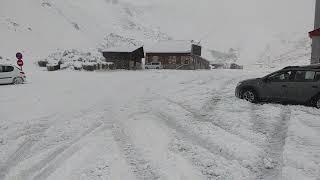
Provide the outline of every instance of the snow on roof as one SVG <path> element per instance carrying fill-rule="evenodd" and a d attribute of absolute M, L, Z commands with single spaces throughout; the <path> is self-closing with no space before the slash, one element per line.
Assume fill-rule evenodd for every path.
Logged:
<path fill-rule="evenodd" d="M 136 50 L 142 46 L 138 46 L 128 45 L 129 46 L 115 47 L 109 48 L 103 51 L 106 52 L 132 52 Z"/>
<path fill-rule="evenodd" d="M 168 40 L 166 41 L 160 41 L 153 46 L 149 48 L 146 49 L 146 52 L 149 53 L 191 53 L 192 47 L 192 41 L 184 40 Z"/>

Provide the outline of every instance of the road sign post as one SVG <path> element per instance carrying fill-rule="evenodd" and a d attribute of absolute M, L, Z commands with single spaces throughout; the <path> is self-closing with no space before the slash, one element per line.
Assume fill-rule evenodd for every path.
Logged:
<path fill-rule="evenodd" d="M 22 53 L 18 52 L 17 54 L 16 52 L 16 57 L 18 60 L 17 59 L 17 64 L 21 69 L 21 71 L 23 66 L 24 64 L 24 63 L 22 59 L 23 57 Z"/>

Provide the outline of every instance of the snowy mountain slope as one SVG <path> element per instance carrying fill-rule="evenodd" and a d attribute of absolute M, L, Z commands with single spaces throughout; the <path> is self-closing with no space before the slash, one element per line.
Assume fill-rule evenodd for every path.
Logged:
<path fill-rule="evenodd" d="M 91 1 L 79 0 L 80 1 L 64 0 L 32 0 L 28 1 L 10 0 L 5 0 L 1 2 L 0 13 L 0 38 L 4 43 L 0 43 L 0 53 L 2 56 L 11 57 L 18 51 L 22 51 L 27 55 L 26 60 L 32 58 L 44 56 L 51 52 L 57 48 L 64 49 L 68 48 L 87 49 L 95 49 L 101 47 L 101 44 L 109 43 L 104 40 L 108 35 L 112 34 L 118 37 L 123 37 L 118 44 L 127 43 L 125 39 L 136 39 L 140 41 L 149 40 L 168 39 L 168 37 L 157 29 L 150 26 L 146 26 L 137 21 L 136 16 L 142 13 L 142 9 L 126 3 L 118 3 L 118 1 L 95 0 Z"/>
<path fill-rule="evenodd" d="M 256 63 L 261 53 L 264 52 L 265 46 L 273 39 L 276 34 L 282 33 L 291 35 L 294 32 L 304 34 L 307 38 L 307 32 L 313 29 L 314 11 L 314 0 L 303 1 L 299 0 L 264 0 L 260 1 L 252 0 L 244 0 L 240 1 L 232 0 L 201 0 L 197 1 L 191 0 L 154 0 L 149 3 L 155 5 L 151 12 L 147 12 L 146 21 L 154 25 L 160 26 L 162 31 L 177 39 L 188 39 L 201 40 L 203 46 L 216 51 L 226 52 L 231 48 L 240 50 L 241 56 L 239 60 L 239 64 L 249 64 Z M 294 35 L 291 39 L 295 39 Z"/>
<path fill-rule="evenodd" d="M 214 50 L 210 50 L 206 49 L 204 53 L 205 53 L 204 56 L 205 56 L 212 61 L 212 63 L 222 64 L 229 63 L 237 63 L 238 59 L 239 61 L 240 56 L 239 52 L 237 50 L 230 48 L 228 52 L 222 52 Z"/>
<path fill-rule="evenodd" d="M 305 36 L 306 34 L 293 33 L 295 34 L 277 34 L 266 46 L 265 50 L 262 52 L 258 61 L 258 64 L 268 67 L 281 67 L 289 65 L 302 65 L 310 63 L 311 53 L 311 42 L 310 38 Z"/>

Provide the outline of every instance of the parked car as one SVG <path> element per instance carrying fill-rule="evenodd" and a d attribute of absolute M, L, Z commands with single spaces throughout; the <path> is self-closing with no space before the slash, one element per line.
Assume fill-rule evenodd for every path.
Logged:
<path fill-rule="evenodd" d="M 252 79 L 246 80 L 239 83 L 236 88 L 235 93 L 237 97 L 241 98 L 253 103 L 261 101 L 268 101 L 286 103 L 302 104 L 311 105 L 316 107 L 320 109 L 320 64 L 316 65 L 302 66 L 290 66 L 276 72 L 270 74 L 262 78 Z"/>
<path fill-rule="evenodd" d="M 161 63 L 159 62 L 155 62 L 151 63 L 145 64 L 145 69 L 163 69 L 163 67 Z"/>
<path fill-rule="evenodd" d="M 17 67 L 13 65 L 5 64 L 0 64 L 0 84 L 21 84 L 26 81 L 26 76 L 24 72 Z"/>

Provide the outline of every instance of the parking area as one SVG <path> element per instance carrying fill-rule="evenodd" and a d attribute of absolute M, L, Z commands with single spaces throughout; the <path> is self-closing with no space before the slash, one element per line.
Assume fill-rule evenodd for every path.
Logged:
<path fill-rule="evenodd" d="M 320 142 L 320 111 L 314 108 L 301 106 L 287 106 L 276 104 L 251 104 L 234 96 L 234 91 L 238 82 L 245 79 L 266 75 L 268 72 L 237 70 L 194 71 L 170 71 L 163 70 L 157 71 L 76 72 L 62 71 L 54 73 L 39 71 L 30 74 L 29 83 L 17 86 L 0 86 L 0 179 L 94 179 L 218 179 L 317 179 L 320 175 Z"/>

